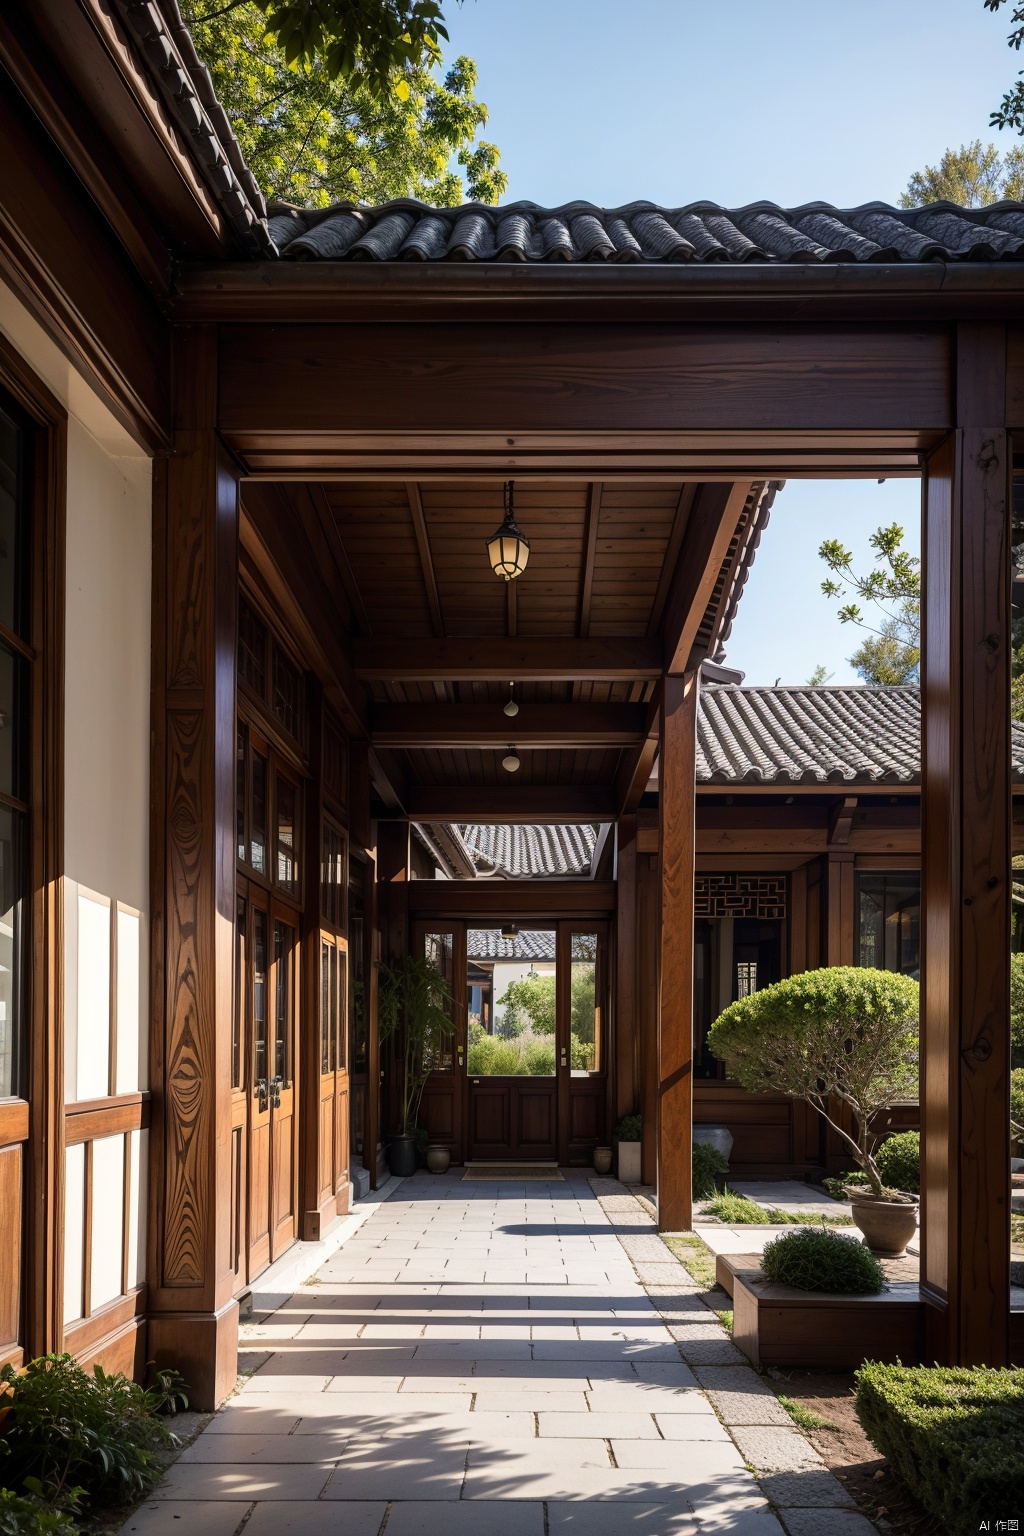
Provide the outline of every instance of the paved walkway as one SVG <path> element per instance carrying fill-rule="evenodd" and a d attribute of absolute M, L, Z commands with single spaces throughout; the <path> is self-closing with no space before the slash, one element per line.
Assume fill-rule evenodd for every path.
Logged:
<path fill-rule="evenodd" d="M 782 1536 L 783 1529 L 745 1462 L 757 1450 L 730 1436 L 722 1401 L 755 1402 L 741 1423 L 789 1428 L 746 1430 L 747 1436 L 781 1436 L 811 1451 L 758 1377 L 733 1361 L 734 1349 L 634 1200 L 609 1180 L 595 1186 L 612 1197 L 599 1202 L 585 1176 L 568 1174 L 562 1183 L 465 1183 L 455 1171 L 407 1180 L 285 1306 L 243 1331 L 243 1357 L 258 1368 L 172 1468 L 157 1492 L 124 1526 L 142 1536 L 277 1536 L 517 1536 L 696 1536 L 700 1532 Z M 860 1518 L 832 1509 L 786 1527 L 792 1532 L 861 1530 Z M 692 1367 L 683 1361 L 688 1323 Z"/>

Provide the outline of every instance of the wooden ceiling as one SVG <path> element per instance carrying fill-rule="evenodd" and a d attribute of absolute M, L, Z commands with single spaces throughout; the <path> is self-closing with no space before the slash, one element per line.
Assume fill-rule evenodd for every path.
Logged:
<path fill-rule="evenodd" d="M 658 681 L 663 671 L 695 664 L 717 641 L 755 541 L 766 484 L 698 484 L 644 479 L 611 483 L 525 478 L 515 483 L 515 515 L 531 546 L 527 569 L 518 580 L 505 584 L 490 571 L 484 544 L 503 517 L 503 482 L 495 477 L 477 480 L 250 483 L 242 493 L 249 538 L 280 568 L 309 624 L 316 624 L 316 583 L 329 593 L 332 636 L 323 635 L 328 609 L 320 603 L 318 629 L 345 664 L 347 686 L 370 740 L 378 790 L 392 807 L 428 820 L 492 814 L 507 819 L 589 819 L 614 815 L 643 792 L 656 746 Z M 500 763 L 513 744 L 522 762 L 513 776 Z M 521 711 L 513 720 L 503 714 L 512 682 Z"/>

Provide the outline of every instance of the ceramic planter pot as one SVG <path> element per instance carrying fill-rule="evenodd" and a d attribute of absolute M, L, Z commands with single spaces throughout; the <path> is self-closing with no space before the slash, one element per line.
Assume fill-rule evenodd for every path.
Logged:
<path fill-rule="evenodd" d="M 426 1165 L 430 1172 L 437 1174 L 445 1173 L 450 1166 L 451 1154 L 447 1147 L 436 1145 L 431 1145 L 427 1147 L 426 1158 Z"/>
<path fill-rule="evenodd" d="M 861 1198 L 851 1199 L 851 1213 L 855 1224 L 862 1233 L 866 1244 L 872 1253 L 880 1257 L 899 1257 L 905 1252 L 908 1242 L 914 1237 L 917 1227 L 917 1206 L 894 1201 Z"/>
<path fill-rule="evenodd" d="M 632 1142 L 619 1140 L 617 1144 L 617 1176 L 621 1183 L 628 1184 L 639 1184 L 641 1180 L 641 1145 L 639 1141 Z"/>
<path fill-rule="evenodd" d="M 709 1145 L 721 1153 L 728 1163 L 734 1142 L 733 1136 L 726 1125 L 698 1125 L 693 1128 L 692 1139 L 694 1143 Z"/>
<path fill-rule="evenodd" d="M 595 1148 L 593 1156 L 593 1164 L 596 1174 L 605 1175 L 611 1171 L 613 1156 L 612 1148 L 599 1146 Z"/>
<path fill-rule="evenodd" d="M 391 1141 L 387 1149 L 387 1160 L 390 1173 L 397 1177 L 407 1177 L 415 1174 L 418 1164 L 418 1156 L 415 1138 L 412 1134 L 397 1136 Z"/>

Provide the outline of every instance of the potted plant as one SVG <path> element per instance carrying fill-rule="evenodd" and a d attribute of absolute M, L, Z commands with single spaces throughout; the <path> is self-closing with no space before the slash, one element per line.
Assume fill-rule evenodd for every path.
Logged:
<path fill-rule="evenodd" d="M 617 1153 L 617 1174 L 620 1181 L 625 1184 L 639 1184 L 641 1180 L 641 1140 L 642 1118 L 638 1112 L 624 1116 L 618 1123 L 613 1134 L 613 1140 Z"/>
<path fill-rule="evenodd" d="M 902 1253 L 916 1229 L 916 1199 L 885 1187 L 874 1156 L 873 1117 L 898 1101 L 916 1095 L 918 1074 L 918 984 L 912 978 L 871 968 L 831 967 L 790 977 L 730 1004 L 713 1024 L 707 1045 L 748 1092 L 781 1092 L 811 1102 L 849 1147 L 867 1182 L 849 1189 L 853 1217 L 873 1253 L 893 1256 Z M 854 1121 L 854 1134 L 836 1117 L 835 1104 L 846 1105 Z"/>
<path fill-rule="evenodd" d="M 378 963 L 378 1017 L 381 1042 L 393 1041 L 398 1091 L 398 1127 L 387 1151 L 389 1170 L 398 1177 L 415 1173 L 418 1161 L 416 1134 L 417 1117 L 427 1076 L 441 1060 L 446 1043 L 454 1033 L 452 988 L 439 969 L 424 957 L 409 956 L 397 961 Z"/>

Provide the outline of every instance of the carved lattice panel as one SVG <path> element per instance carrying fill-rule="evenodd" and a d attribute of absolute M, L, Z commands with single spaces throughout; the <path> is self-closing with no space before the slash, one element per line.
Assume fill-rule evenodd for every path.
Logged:
<path fill-rule="evenodd" d="M 766 920 L 786 918 L 786 875 L 702 874 L 695 878 L 695 916 L 701 918 L 750 917 Z"/>

